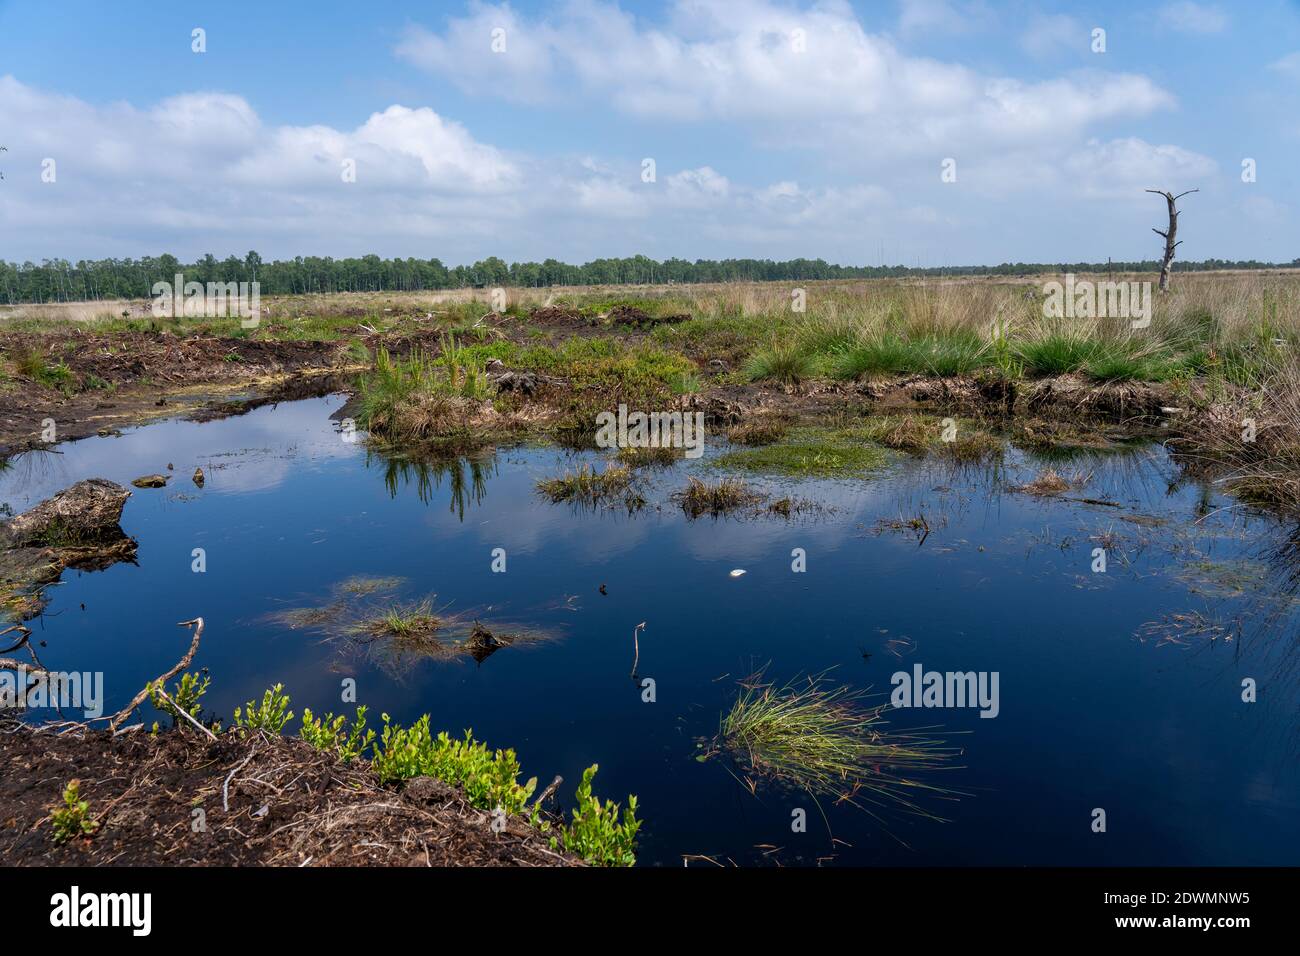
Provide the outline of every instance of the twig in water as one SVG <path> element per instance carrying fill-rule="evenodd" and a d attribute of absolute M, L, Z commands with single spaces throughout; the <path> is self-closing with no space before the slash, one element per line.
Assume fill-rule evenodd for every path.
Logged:
<path fill-rule="evenodd" d="M 639 661 L 639 644 L 638 635 L 646 626 L 646 622 L 640 622 L 634 629 L 634 650 L 635 650 L 633 667 L 630 676 L 635 680 L 637 668 Z"/>
<path fill-rule="evenodd" d="M 195 626 L 193 638 L 189 649 L 177 664 L 167 672 L 145 686 L 124 709 L 113 715 L 109 722 L 109 729 L 113 731 L 148 697 L 150 689 L 153 685 L 161 686 L 178 673 L 188 667 L 197 651 L 204 626 L 204 621 L 202 616 L 188 621 L 179 622 L 178 626 Z"/>

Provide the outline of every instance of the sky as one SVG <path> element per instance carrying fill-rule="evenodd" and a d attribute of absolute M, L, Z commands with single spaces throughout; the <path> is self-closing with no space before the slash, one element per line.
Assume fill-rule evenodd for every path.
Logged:
<path fill-rule="evenodd" d="M 1200 190 L 1180 201 L 1179 257 L 1293 261 L 1300 248 L 1300 0 L 1057 3 L 1023 0 L 718 0 L 513 2 L 176 2 L 0 0 L 0 258 L 13 261 L 259 253 L 265 258 L 375 254 L 468 263 L 484 258 L 580 262 L 604 256 L 818 258 L 850 265 L 930 266 L 1158 258 L 1166 206 L 1144 189 Z"/>

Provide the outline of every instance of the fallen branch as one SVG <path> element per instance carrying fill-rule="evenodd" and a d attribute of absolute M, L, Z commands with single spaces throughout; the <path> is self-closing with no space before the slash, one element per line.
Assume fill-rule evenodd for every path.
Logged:
<path fill-rule="evenodd" d="M 218 737 L 205 727 L 173 700 L 163 689 L 162 685 L 160 682 L 154 689 L 158 696 L 171 705 L 173 709 L 206 735 L 211 741 L 216 741 Z"/>
<path fill-rule="evenodd" d="M 146 685 L 125 708 L 113 715 L 108 724 L 110 731 L 116 731 L 118 726 L 148 697 L 151 688 L 160 687 L 190 665 L 197 651 L 204 627 L 204 621 L 201 616 L 192 620 L 177 623 L 179 627 L 196 625 L 190 647 L 180 661 L 167 672 Z"/>

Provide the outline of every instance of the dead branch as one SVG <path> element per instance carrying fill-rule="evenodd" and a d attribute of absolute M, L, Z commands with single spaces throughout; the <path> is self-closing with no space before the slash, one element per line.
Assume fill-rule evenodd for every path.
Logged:
<path fill-rule="evenodd" d="M 171 705 L 173 709 L 207 736 L 211 741 L 216 741 L 218 737 L 205 727 L 179 705 L 166 693 L 161 683 L 154 687 L 156 693 L 165 701 Z"/>
<path fill-rule="evenodd" d="M 145 686 L 133 699 L 128 706 L 115 714 L 109 721 L 109 729 L 113 731 L 149 696 L 150 689 L 156 686 L 160 687 L 165 683 L 190 665 L 197 651 L 204 628 L 204 621 L 201 616 L 192 620 L 178 623 L 178 626 L 195 626 L 192 642 L 186 654 L 168 671 Z"/>

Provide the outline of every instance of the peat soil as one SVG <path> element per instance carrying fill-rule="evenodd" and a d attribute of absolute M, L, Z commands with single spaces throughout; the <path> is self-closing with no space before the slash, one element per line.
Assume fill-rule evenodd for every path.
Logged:
<path fill-rule="evenodd" d="M 549 846 L 549 837 L 517 817 L 509 817 L 500 833 L 494 832 L 492 814 L 469 806 L 460 789 L 430 778 L 407 780 L 399 790 L 380 786 L 364 758 L 345 764 L 303 741 L 268 734 L 228 732 L 209 742 L 195 732 L 175 730 L 152 734 L 142 728 L 113 733 L 76 724 L 35 727 L 4 719 L 0 730 L 0 865 L 50 866 L 164 865 L 387 866 L 581 866 L 581 860 Z M 64 787 L 75 778 L 96 827 L 93 834 L 57 842 L 50 812 L 63 805 Z"/>

